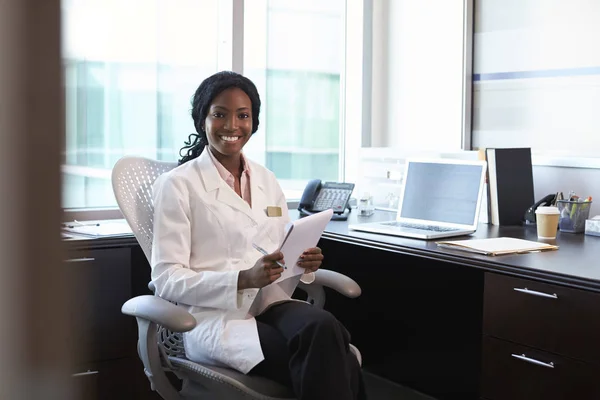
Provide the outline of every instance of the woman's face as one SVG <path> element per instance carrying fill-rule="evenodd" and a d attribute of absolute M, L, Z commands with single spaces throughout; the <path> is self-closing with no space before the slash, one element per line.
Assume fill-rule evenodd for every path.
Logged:
<path fill-rule="evenodd" d="M 215 97 L 209 108 L 205 122 L 205 129 L 207 136 L 209 147 L 213 150 L 213 154 L 216 152 L 224 156 L 232 156 L 240 153 L 243 147 L 248 141 L 252 132 L 252 120 L 251 101 L 247 94 L 242 90 L 238 88 L 230 88 L 225 90 Z"/>

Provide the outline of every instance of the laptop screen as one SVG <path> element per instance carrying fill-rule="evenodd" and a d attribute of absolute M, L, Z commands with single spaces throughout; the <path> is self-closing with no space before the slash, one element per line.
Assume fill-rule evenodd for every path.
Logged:
<path fill-rule="evenodd" d="M 466 225 L 472 225 L 476 222 L 477 210 L 479 202 L 480 185 L 482 184 L 482 169 L 485 165 L 475 165 L 450 163 L 422 162 L 410 161 L 407 165 L 403 198 L 399 217 L 423 220 Z"/>

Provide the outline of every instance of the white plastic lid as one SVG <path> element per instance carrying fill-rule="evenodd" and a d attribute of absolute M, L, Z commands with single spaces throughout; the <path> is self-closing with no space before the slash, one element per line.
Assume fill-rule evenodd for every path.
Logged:
<path fill-rule="evenodd" d="M 558 214 L 560 213 L 557 207 L 553 206 L 540 206 L 539 208 L 538 206 L 535 212 L 537 214 Z"/>

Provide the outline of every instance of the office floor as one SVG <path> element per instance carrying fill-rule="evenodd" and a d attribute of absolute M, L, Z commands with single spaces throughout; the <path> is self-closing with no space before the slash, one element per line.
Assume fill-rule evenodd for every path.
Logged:
<path fill-rule="evenodd" d="M 435 400 L 434 398 L 430 397 L 406 387 L 404 387 L 395 383 L 364 371 L 365 384 L 367 388 L 368 400 Z"/>

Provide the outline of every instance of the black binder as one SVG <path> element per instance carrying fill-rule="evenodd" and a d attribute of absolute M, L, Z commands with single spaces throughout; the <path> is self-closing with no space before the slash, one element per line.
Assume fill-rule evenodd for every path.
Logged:
<path fill-rule="evenodd" d="M 494 225 L 523 225 L 525 212 L 534 202 L 534 191 L 531 152 L 531 148 L 490 148 L 486 150 L 488 182 L 489 221 Z"/>

